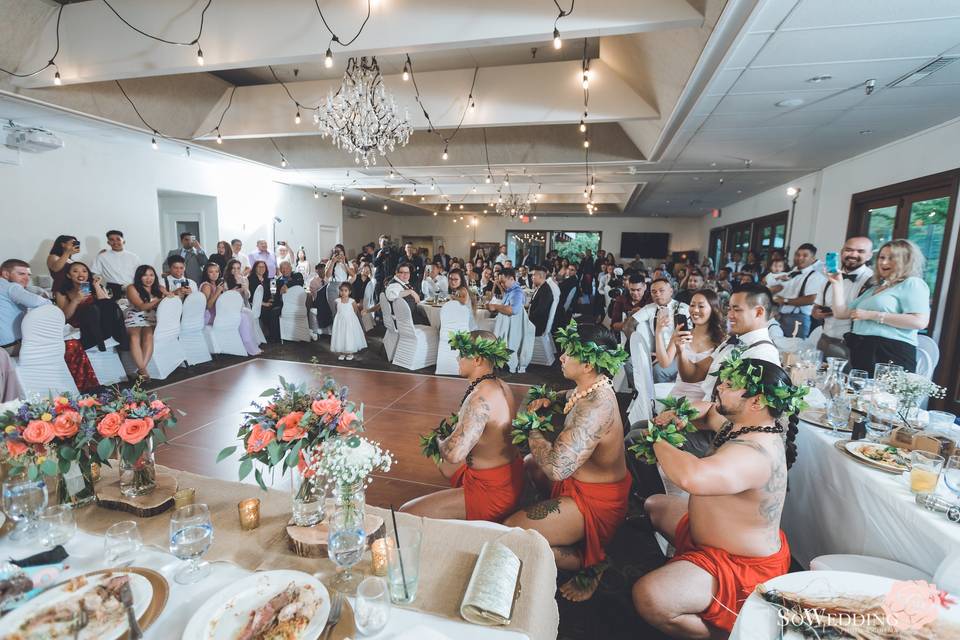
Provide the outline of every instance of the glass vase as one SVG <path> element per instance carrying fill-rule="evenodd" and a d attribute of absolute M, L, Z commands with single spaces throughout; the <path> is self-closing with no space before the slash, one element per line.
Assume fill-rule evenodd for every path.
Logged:
<path fill-rule="evenodd" d="M 923 426 L 920 422 L 919 418 L 922 404 L 926 401 L 926 397 L 921 397 L 914 395 L 900 395 L 897 400 L 897 411 L 902 421 L 908 426 L 914 429 L 922 430 Z"/>
<path fill-rule="evenodd" d="M 364 552 L 366 543 L 366 535 L 364 523 L 365 511 L 365 482 L 335 485 L 333 493 L 334 501 L 332 512 L 329 519 L 328 555 L 339 570 L 331 585 L 336 590 L 349 595 L 355 593 L 361 577 L 353 572 L 353 566 L 359 562 Z"/>
<path fill-rule="evenodd" d="M 325 513 L 326 487 L 323 477 L 306 468 L 302 469 L 294 467 L 291 471 L 291 496 L 292 518 L 295 525 L 303 527 L 307 527 L 316 525 L 323 521 Z"/>
<path fill-rule="evenodd" d="M 120 457 L 119 466 L 120 488 L 121 494 L 127 497 L 135 497 L 150 494 L 156 487 L 156 474 L 153 442 L 153 438 L 147 438 L 145 448 L 139 457 L 131 463 L 126 461 L 122 454 Z"/>
<path fill-rule="evenodd" d="M 91 504 L 96 498 L 94 486 L 94 474 L 89 456 L 81 455 L 78 460 L 72 461 L 68 470 L 57 478 L 57 504 L 67 505 L 75 509 Z"/>

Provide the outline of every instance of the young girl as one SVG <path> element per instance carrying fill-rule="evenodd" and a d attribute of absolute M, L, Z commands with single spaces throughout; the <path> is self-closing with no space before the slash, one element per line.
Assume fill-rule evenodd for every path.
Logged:
<path fill-rule="evenodd" d="M 367 346 L 363 329 L 358 316 L 360 306 L 350 297 L 352 286 L 349 282 L 344 282 L 339 285 L 338 292 L 337 309 L 333 324 L 333 329 L 331 343 L 331 351 L 340 354 L 337 360 L 354 360 L 354 354 Z"/>

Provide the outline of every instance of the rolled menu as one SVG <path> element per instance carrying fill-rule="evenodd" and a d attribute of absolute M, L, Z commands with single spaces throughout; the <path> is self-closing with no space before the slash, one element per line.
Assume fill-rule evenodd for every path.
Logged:
<path fill-rule="evenodd" d="M 460 609 L 461 616 L 469 622 L 482 625 L 508 625 L 511 620 L 514 603 L 519 591 L 522 562 L 510 549 L 498 542 L 490 541 L 483 544 L 464 594 Z"/>

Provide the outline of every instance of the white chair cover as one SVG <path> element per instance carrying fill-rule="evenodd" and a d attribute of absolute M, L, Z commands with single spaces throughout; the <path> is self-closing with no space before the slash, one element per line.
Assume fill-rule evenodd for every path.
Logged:
<path fill-rule="evenodd" d="M 192 293 L 184 300 L 182 305 L 179 341 L 189 366 L 211 361 L 211 353 L 204 336 L 206 297 L 198 291 Z"/>
<path fill-rule="evenodd" d="M 535 337 L 536 327 L 530 320 L 525 308 L 521 312 L 522 318 L 522 339 L 520 347 L 516 355 L 518 360 L 517 367 L 517 372 L 522 373 L 526 372 L 527 366 L 531 363 L 535 341 Z"/>
<path fill-rule="evenodd" d="M 180 342 L 181 321 L 183 306 L 182 300 L 178 297 L 170 297 L 165 299 L 158 305 L 156 314 L 157 322 L 154 332 L 154 351 L 147 368 L 148 372 L 153 379 L 165 379 L 173 371 L 184 364 L 186 358 L 185 351 Z"/>
<path fill-rule="evenodd" d="M 241 320 L 241 310 L 243 306 L 242 295 L 236 291 L 226 291 L 220 295 L 215 304 L 216 312 L 213 324 L 204 327 L 204 336 L 212 353 L 248 356 L 247 352 L 240 336 L 239 328 Z"/>
<path fill-rule="evenodd" d="M 935 341 L 926 335 L 918 335 L 917 356 L 917 363 L 916 372 L 920 375 L 932 380 L 932 378 L 940 358 L 939 347 Z"/>
<path fill-rule="evenodd" d="M 554 324 L 560 296 L 559 287 L 552 279 L 548 279 L 543 286 L 549 286 L 553 294 L 553 300 L 545 330 L 542 336 L 534 336 L 533 341 L 533 349 L 530 363 L 545 366 L 552 366 L 556 359 L 556 351 L 553 339 Z"/>
<path fill-rule="evenodd" d="M 450 300 L 441 307 L 437 359 L 435 373 L 439 375 L 459 375 L 458 354 L 449 347 L 449 338 L 452 333 L 459 331 L 470 331 L 470 318 L 472 314 L 471 308 L 455 300 Z"/>
<path fill-rule="evenodd" d="M 417 370 L 436 364 L 438 351 L 439 331 L 429 326 L 415 325 L 412 319 L 412 312 L 406 302 L 399 300 L 393 308 L 399 338 L 394 356 L 392 360 L 392 364 L 411 370 Z"/>
<path fill-rule="evenodd" d="M 267 342 L 260 323 L 260 318 L 262 311 L 262 305 L 264 294 L 263 286 L 258 284 L 252 296 L 251 309 L 251 318 L 254 330 L 254 334 L 258 344 L 263 344 Z"/>
<path fill-rule="evenodd" d="M 522 346 L 525 327 L 527 320 L 525 312 L 508 316 L 509 315 L 499 314 L 495 317 L 494 332 L 497 337 L 502 339 L 506 342 L 508 347 L 512 352 L 508 362 L 508 368 L 511 373 L 517 373 L 519 366 L 519 354 Z"/>
<path fill-rule="evenodd" d="M 280 322 L 281 341 L 301 341 L 310 342 L 312 338 L 308 322 L 306 303 L 307 294 L 303 287 L 298 285 L 289 288 L 283 295 L 283 304 L 281 309 Z"/>
<path fill-rule="evenodd" d="M 396 322 L 392 314 L 392 309 L 391 304 L 387 299 L 385 293 L 380 293 L 380 307 L 385 328 L 385 333 L 383 342 L 388 360 L 392 362 L 397 346 L 399 339 L 399 334 L 396 326 Z"/>
<path fill-rule="evenodd" d="M 95 346 L 85 351 L 100 384 L 105 385 L 110 385 L 125 381 L 127 377 L 127 372 L 120 356 L 117 351 L 117 343 L 112 338 L 105 342 L 106 350 L 101 352 Z"/>
<path fill-rule="evenodd" d="M 362 302 L 362 308 L 368 310 L 377 305 L 374 294 L 375 288 L 374 280 L 370 279 L 365 287 Z M 375 318 L 373 312 L 369 312 L 361 314 L 361 323 L 365 332 L 371 331 L 375 326 Z"/>
<path fill-rule="evenodd" d="M 17 361 L 17 372 L 22 388 L 22 397 L 27 398 L 36 394 L 44 395 L 57 394 L 66 392 L 77 393 L 78 390 L 64 359 L 65 348 L 64 341 L 64 330 L 65 318 L 63 312 L 56 306 L 51 304 L 35 308 L 27 312 L 22 321 L 22 341 L 20 353 Z"/>
<path fill-rule="evenodd" d="M 335 279 L 328 282 L 325 291 L 327 302 L 331 310 L 331 317 L 335 319 L 337 312 L 337 301 L 339 297 L 339 285 L 341 281 Z M 339 264 L 336 268 L 340 268 Z"/>
<path fill-rule="evenodd" d="M 630 337 L 631 364 L 632 362 L 634 388 L 637 392 L 637 396 L 633 400 L 628 408 L 628 419 L 631 425 L 643 420 L 649 420 L 652 416 L 652 402 L 655 398 L 655 389 L 653 380 L 651 359 L 640 332 L 636 331 Z"/>

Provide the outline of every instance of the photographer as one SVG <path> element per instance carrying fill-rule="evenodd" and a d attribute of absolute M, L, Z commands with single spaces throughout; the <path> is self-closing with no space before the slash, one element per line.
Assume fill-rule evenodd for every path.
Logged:
<path fill-rule="evenodd" d="M 181 247 L 170 251 L 167 256 L 168 259 L 173 256 L 179 256 L 184 259 L 186 276 L 195 282 L 201 282 L 204 268 L 207 263 L 207 257 L 202 249 L 198 240 L 194 235 L 189 232 L 182 232 L 180 236 Z"/>
<path fill-rule="evenodd" d="M 69 235 L 61 235 L 56 238 L 50 251 L 47 257 L 47 264 L 49 272 L 53 280 L 52 290 L 56 291 L 61 288 L 66 278 L 66 272 L 67 268 L 73 261 L 73 257 L 80 252 L 80 243 L 76 237 Z"/>

